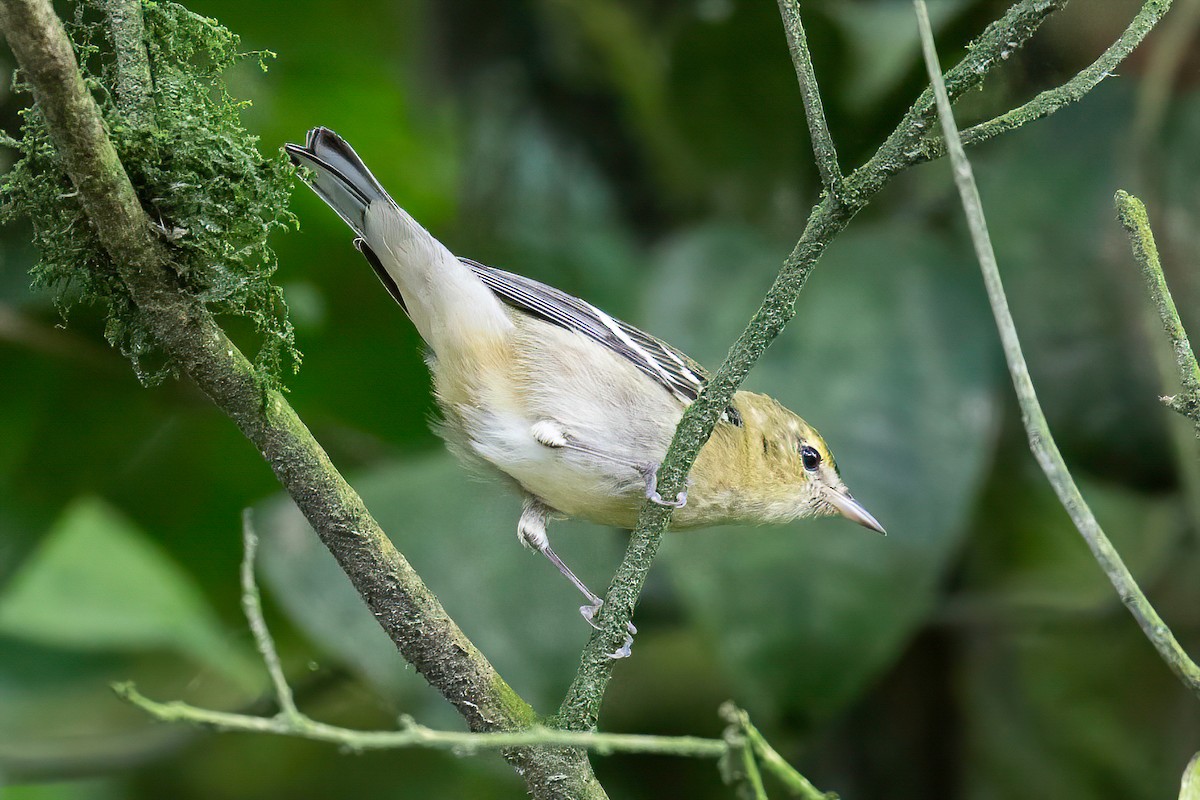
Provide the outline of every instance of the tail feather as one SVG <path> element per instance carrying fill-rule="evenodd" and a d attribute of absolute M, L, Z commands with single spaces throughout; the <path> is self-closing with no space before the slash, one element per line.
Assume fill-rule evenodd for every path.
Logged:
<path fill-rule="evenodd" d="M 499 298 L 443 245 L 391 199 L 352 148 L 340 136 L 320 126 L 309 132 L 304 146 L 289 144 L 284 147 L 295 164 L 312 169 L 305 181 L 356 233 L 355 244 L 393 297 L 404 309 L 434 354 L 466 358 L 469 363 L 486 356 L 474 354 L 474 349 L 491 347 L 497 338 L 506 336 L 513 326 Z"/>
<path fill-rule="evenodd" d="M 392 201 L 379 183 L 348 143 L 330 129 L 318 127 L 309 131 L 304 146 L 288 144 L 284 147 L 295 165 L 308 167 L 315 173 L 307 180 L 313 189 L 361 238 L 365 232 L 365 216 L 368 205 L 377 200 Z"/>

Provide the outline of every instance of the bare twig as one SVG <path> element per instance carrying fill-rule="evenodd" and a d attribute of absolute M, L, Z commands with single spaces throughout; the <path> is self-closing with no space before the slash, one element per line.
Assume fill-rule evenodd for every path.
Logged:
<path fill-rule="evenodd" d="M 780 10 L 799 84 L 815 160 L 825 189 L 836 196 L 842 192 L 843 178 L 839 164 L 836 150 L 825 115 L 802 21 L 799 0 L 777 0 Z"/>
<path fill-rule="evenodd" d="M 179 702 L 158 703 L 140 694 L 130 682 L 112 686 L 118 696 L 160 721 L 197 725 L 217 730 L 278 735 L 331 743 L 352 751 L 360 751 L 417 747 L 450 751 L 462 756 L 485 751 L 505 751 L 514 748 L 566 748 L 586 750 L 602 755 L 621 753 L 667 755 L 695 758 L 720 758 L 728 749 L 722 740 L 685 736 L 664 736 L 564 731 L 537 725 L 515 732 L 478 733 L 434 730 L 418 724 L 408 717 L 402 717 L 397 731 L 361 731 L 321 723 L 298 711 L 293 715 L 266 717 L 215 711 Z"/>
<path fill-rule="evenodd" d="M 258 649 L 273 684 L 280 711 L 272 718 L 211 710 L 176 701 L 163 703 L 146 698 L 129 682 L 113 684 L 114 693 L 161 722 L 190 724 L 217 730 L 278 735 L 330 743 L 354 752 L 415 747 L 450 751 L 460 756 L 490 751 L 510 751 L 516 748 L 566 748 L 606 755 L 614 753 L 665 755 L 719 760 L 723 766 L 736 759 L 755 800 L 766 797 L 755 755 L 796 795 L 808 800 L 822 800 L 826 798 L 780 757 L 752 725 L 747 714 L 729 702 L 721 707 L 720 714 L 730 727 L 722 739 L 682 736 L 666 736 L 567 731 L 535 724 L 519 731 L 482 733 L 437 731 L 418 724 L 409 716 L 401 716 L 397 731 L 362 731 L 324 724 L 298 710 L 282 669 L 273 640 L 262 613 L 261 597 L 253 569 L 258 540 L 251 523 L 250 510 L 243 512 L 244 557 L 240 570 L 244 611 Z M 807 793 L 795 789 L 807 787 Z"/>
<path fill-rule="evenodd" d="M 1135 259 L 1138 263 L 1174 353 L 1182 389 L 1179 395 L 1161 398 L 1164 404 L 1193 421 L 1200 437 L 1200 367 L 1181 321 L 1163 272 L 1153 234 L 1145 207 L 1141 200 L 1120 189 L 1115 196 L 1118 218 L 1128 234 Z"/>
<path fill-rule="evenodd" d="M 255 570 L 254 564 L 258 545 L 258 538 L 253 528 L 251 508 L 243 510 L 243 532 L 244 554 L 240 572 L 243 610 L 257 647 L 271 680 L 282 717 L 295 720 L 301 716 L 296 706 L 291 688 L 286 680 L 274 642 L 263 616 L 261 596 L 254 574 Z"/>
<path fill-rule="evenodd" d="M 1147 599 L 1104 533 L 1079 491 L 1053 439 L 1032 383 L 1005 295 L 975 181 L 953 118 L 952 108 L 943 84 L 924 0 L 914 0 L 926 63 L 937 101 L 940 120 L 957 184 L 999 333 L 1032 451 L 1060 500 L 1124 603 L 1165 662 L 1189 689 L 1200 695 L 1200 669 L 1187 655 Z"/>
<path fill-rule="evenodd" d="M 837 793 L 823 793 L 789 764 L 767 741 L 761 733 L 751 722 L 748 713 L 731 703 L 725 703 L 720 710 L 720 714 L 737 732 L 746 741 L 746 749 L 752 752 L 761 767 L 776 777 L 784 786 L 792 797 L 797 797 L 803 800 L 837 800 Z"/>

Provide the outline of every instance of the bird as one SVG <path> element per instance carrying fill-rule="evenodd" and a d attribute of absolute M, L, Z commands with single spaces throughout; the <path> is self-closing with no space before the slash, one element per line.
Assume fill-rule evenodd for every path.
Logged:
<path fill-rule="evenodd" d="M 703 367 L 676 348 L 578 298 L 541 282 L 455 255 L 390 197 L 348 142 L 326 127 L 310 129 L 304 145 L 288 144 L 284 148 L 306 183 L 352 229 L 353 243 L 423 338 L 440 418 L 434 425 L 450 450 L 469 467 L 502 477 L 524 501 L 516 529 L 521 543 L 548 558 L 588 601 L 579 611 L 591 625 L 604 601 L 584 584 L 551 548 L 547 528 L 552 518 L 575 517 L 606 525 L 632 529 L 644 500 L 674 507 L 671 528 L 684 529 L 728 523 L 781 523 L 800 518 L 840 515 L 884 535 L 884 527 L 848 492 L 829 447 L 816 429 L 770 396 L 738 390 L 694 462 L 685 491 L 666 499 L 657 492 L 657 471 L 685 408 L 695 400 L 709 376 Z M 611 657 L 627 657 L 635 628 L 631 622 L 625 644 Z"/>

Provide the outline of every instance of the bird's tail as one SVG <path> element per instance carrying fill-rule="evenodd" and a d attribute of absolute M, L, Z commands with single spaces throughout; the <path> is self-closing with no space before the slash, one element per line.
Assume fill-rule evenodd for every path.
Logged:
<path fill-rule="evenodd" d="M 365 216 L 367 208 L 374 201 L 385 200 L 391 204 L 391 199 L 350 145 L 334 132 L 324 127 L 317 127 L 308 132 L 305 145 L 286 144 L 285 149 L 294 164 L 310 168 L 312 172 L 307 181 L 314 191 L 361 237 L 365 235 Z"/>
<path fill-rule="evenodd" d="M 288 144 L 284 147 L 294 163 L 312 170 L 304 179 L 356 234 L 355 246 L 361 251 L 394 298 L 403 306 L 424 339 L 438 355 L 469 352 L 476 342 L 486 344 L 512 328 L 506 313 L 493 293 L 455 256 L 391 199 L 349 144 L 330 129 L 318 127 L 309 131 L 304 146 Z"/>

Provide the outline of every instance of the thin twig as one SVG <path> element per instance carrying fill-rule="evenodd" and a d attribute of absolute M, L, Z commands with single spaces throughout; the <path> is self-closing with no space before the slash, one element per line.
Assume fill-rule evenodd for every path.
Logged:
<path fill-rule="evenodd" d="M 254 563 L 259 540 L 253 528 L 251 508 L 243 509 L 243 531 L 244 555 L 240 570 L 243 610 L 258 650 L 272 682 L 281 714 L 287 718 L 296 719 L 301 716 L 295 704 L 293 693 L 286 680 L 274 642 L 263 616 L 261 596 L 254 574 Z"/>
<path fill-rule="evenodd" d="M 799 0 L 777 0 L 782 18 L 792 60 L 795 67 L 815 160 L 825 189 L 836 196 L 842 193 L 843 179 L 835 146 L 826 119 L 802 21 Z"/>
<path fill-rule="evenodd" d="M 1049 16 L 1066 5 L 1067 0 L 1022 0 L 1011 6 L 1001 18 L 987 27 L 983 34 L 967 46 L 967 55 L 944 75 L 944 82 L 951 101 L 981 86 L 986 76 L 1026 43 Z M 879 187 L 881 181 L 908 167 L 941 157 L 945 154 L 941 139 L 933 135 L 935 104 L 932 89 L 926 88 L 908 110 L 902 120 L 868 162 L 847 179 L 847 195 L 853 197 L 859 193 L 869 197 Z"/>
<path fill-rule="evenodd" d="M 722 740 L 686 736 L 666 736 L 564 731 L 537 725 L 520 731 L 488 733 L 438 731 L 418 724 L 406 717 L 401 718 L 399 731 L 360 731 L 318 722 L 299 712 L 292 716 L 263 717 L 210 710 L 177 701 L 165 703 L 156 702 L 139 693 L 131 682 L 112 685 L 118 696 L 160 721 L 198 725 L 216 730 L 271 734 L 331 743 L 352 751 L 360 751 L 417 747 L 450 751 L 460 755 L 531 747 L 584 749 L 602 755 L 625 753 L 664 755 L 694 758 L 720 758 L 728 749 Z"/>
<path fill-rule="evenodd" d="M 769 743 L 759 730 L 751 723 L 748 713 L 730 702 L 722 705 L 719 715 L 745 740 L 748 749 L 752 750 L 762 767 L 775 776 L 785 787 L 791 796 L 807 800 L 837 800 L 838 794 L 822 792 L 785 760 Z"/>
<path fill-rule="evenodd" d="M 1200 24 L 1200 0 L 1177 0 L 1146 58 L 1143 72 L 1138 83 L 1136 104 L 1128 139 L 1131 156 L 1122 160 L 1133 192 L 1154 207 L 1162 196 L 1162 135 L 1172 95 L 1171 91 L 1178 81 Z M 1178 415 L 1171 415 L 1166 424 L 1179 482 L 1194 530 L 1200 533 L 1200 445 L 1197 441 L 1197 427 L 1193 421 Z M 1160 315 L 1145 304 L 1140 305 L 1146 340 L 1163 393 L 1170 394 L 1178 388 L 1178 367 L 1173 354 L 1159 344 Z M 1169 256 L 1171 250 L 1169 236 L 1164 248 Z"/>
<path fill-rule="evenodd" d="M 1116 67 L 1137 47 L 1171 7 L 1172 0 L 1147 0 L 1120 36 L 1100 57 L 1065 84 L 1040 93 L 1028 102 L 997 117 L 971 127 L 962 132 L 961 139 L 964 145 L 971 146 L 1051 114 L 1063 107 L 1080 99 L 1106 78 L 1114 76 Z"/>
<path fill-rule="evenodd" d="M 1162 269 L 1155 240 L 1144 204 L 1137 197 L 1118 189 L 1115 199 L 1119 220 L 1128 234 L 1135 259 L 1138 263 L 1174 353 L 1182 390 L 1180 395 L 1161 398 L 1164 404 L 1193 421 L 1200 437 L 1200 367 L 1180 318 Z"/>
<path fill-rule="evenodd" d="M 953 170 L 1014 386 L 1032 451 L 1060 500 L 1124 603 L 1165 662 L 1189 689 L 1200 695 L 1200 669 L 1187 655 L 1147 599 L 1104 533 L 1079 491 L 1054 441 L 1032 383 L 1005 295 L 975 181 L 954 121 L 952 109 L 943 84 L 924 0 L 914 0 L 927 68 L 937 98 L 940 121 L 953 165 Z"/>
<path fill-rule="evenodd" d="M 765 738 L 749 720 L 748 714 L 743 724 L 746 737 L 763 767 L 781 781 L 792 796 L 802 798 L 802 800 L 836 800 L 837 794 L 822 792 L 792 766 L 769 744 Z"/>

